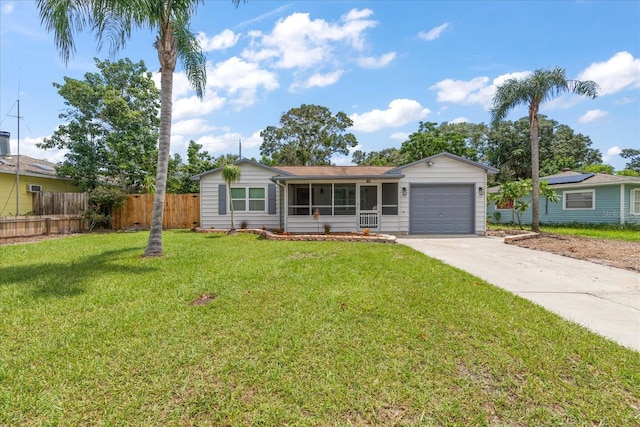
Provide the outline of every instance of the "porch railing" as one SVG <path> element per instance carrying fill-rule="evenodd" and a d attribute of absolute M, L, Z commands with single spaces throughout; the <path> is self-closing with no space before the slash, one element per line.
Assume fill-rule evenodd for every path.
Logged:
<path fill-rule="evenodd" d="M 359 227 L 362 229 L 366 228 L 373 229 L 378 229 L 378 212 L 369 213 L 365 212 L 361 212 L 359 218 Z"/>

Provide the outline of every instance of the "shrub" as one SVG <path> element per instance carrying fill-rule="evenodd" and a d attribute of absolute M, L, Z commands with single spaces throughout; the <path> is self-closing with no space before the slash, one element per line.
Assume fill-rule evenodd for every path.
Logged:
<path fill-rule="evenodd" d="M 89 191 L 88 209 L 84 213 L 84 218 L 88 221 L 90 230 L 97 228 L 111 228 L 112 224 L 112 217 L 115 210 L 123 206 L 126 200 L 126 193 L 120 187 L 99 186 L 94 189 Z"/>
<path fill-rule="evenodd" d="M 331 228 L 332 228 L 332 224 L 330 223 L 325 223 L 323 224 L 324 230 L 324 234 L 330 234 Z"/>
<path fill-rule="evenodd" d="M 248 228 L 248 224 L 249 224 L 248 220 L 244 219 L 246 220 L 242 220 L 240 224 L 240 228 L 242 229 L 246 229 Z"/>

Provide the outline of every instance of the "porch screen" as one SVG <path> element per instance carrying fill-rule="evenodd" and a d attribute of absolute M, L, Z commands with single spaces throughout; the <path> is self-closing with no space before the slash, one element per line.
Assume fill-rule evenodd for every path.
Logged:
<path fill-rule="evenodd" d="M 398 183 L 382 183 L 382 215 L 398 215 Z"/>
<path fill-rule="evenodd" d="M 356 184 L 334 184 L 334 215 L 355 215 L 356 211 Z"/>
<path fill-rule="evenodd" d="M 289 184 L 288 189 L 288 215 L 312 215 L 314 210 L 318 209 L 321 215 L 355 215 L 356 211 L 356 184 Z"/>

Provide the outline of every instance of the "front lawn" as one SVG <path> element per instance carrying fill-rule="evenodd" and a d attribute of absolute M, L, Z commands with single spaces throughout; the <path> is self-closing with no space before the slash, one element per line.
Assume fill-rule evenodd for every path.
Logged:
<path fill-rule="evenodd" d="M 0 425 L 561 425 L 637 425 L 640 421 L 640 354 L 591 333 L 513 295 L 401 245 L 360 243 L 267 241 L 251 235 L 226 236 L 175 231 L 164 233 L 165 258 L 142 259 L 147 233 L 94 234 L 38 243 L 0 247 Z M 190 304 L 205 294 L 213 300 L 202 307 Z"/>

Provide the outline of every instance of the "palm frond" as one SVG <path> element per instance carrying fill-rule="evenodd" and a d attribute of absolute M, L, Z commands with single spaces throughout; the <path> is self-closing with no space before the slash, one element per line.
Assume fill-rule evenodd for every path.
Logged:
<path fill-rule="evenodd" d="M 206 57 L 196 36 L 189 29 L 187 24 L 177 21 L 174 30 L 174 36 L 177 53 L 190 83 L 195 91 L 197 96 L 202 99 L 206 88 L 206 82 L 207 78 L 206 71 Z"/>

